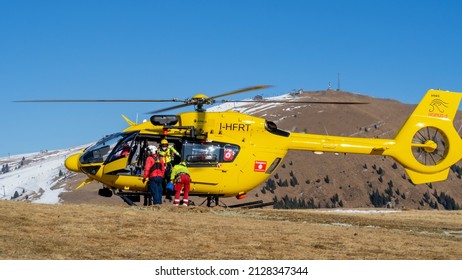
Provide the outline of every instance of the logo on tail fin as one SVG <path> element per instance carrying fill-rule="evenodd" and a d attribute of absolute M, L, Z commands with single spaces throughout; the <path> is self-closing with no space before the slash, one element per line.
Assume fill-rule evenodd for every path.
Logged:
<path fill-rule="evenodd" d="M 429 111 L 428 116 L 435 117 L 443 118 L 447 118 L 447 114 L 444 114 L 445 111 L 448 107 L 448 103 L 440 99 L 433 99 L 431 103 L 430 102 L 430 107 Z M 434 111 L 436 110 L 437 112 Z"/>

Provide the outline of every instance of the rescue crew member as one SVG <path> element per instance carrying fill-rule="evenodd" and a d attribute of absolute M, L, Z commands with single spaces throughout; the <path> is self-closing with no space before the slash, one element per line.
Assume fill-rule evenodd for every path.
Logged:
<path fill-rule="evenodd" d="M 160 146 L 157 152 L 160 156 L 164 158 L 164 161 L 166 165 L 171 165 L 174 155 L 181 156 L 179 152 L 178 153 L 174 147 L 169 145 L 168 141 L 166 139 L 162 139 L 160 143 Z"/>
<path fill-rule="evenodd" d="M 188 206 L 188 202 L 191 178 L 190 179 L 189 171 L 184 161 L 173 167 L 170 179 L 174 184 L 175 193 L 174 204 L 177 207 L 180 203 L 180 193 L 183 188 L 183 206 Z"/>
<path fill-rule="evenodd" d="M 180 153 L 176 151 L 174 147 L 169 145 L 169 143 L 166 139 L 162 139 L 160 143 L 159 148 L 157 152 L 164 162 L 166 167 L 165 172 L 165 177 L 164 186 L 166 186 L 170 177 L 173 164 L 173 160 L 175 155 L 181 157 Z M 170 191 L 166 189 L 166 197 L 169 201 L 173 200 L 171 198 L 171 193 Z"/>
<path fill-rule="evenodd" d="M 146 159 L 146 163 L 144 169 L 143 183 L 145 183 L 146 179 L 149 178 L 148 187 L 152 195 L 153 199 L 153 205 L 162 204 L 162 196 L 163 190 L 162 185 L 164 178 L 165 169 L 165 165 L 162 158 L 159 157 L 156 152 L 158 147 L 150 145 L 147 150 L 148 155 Z"/>
<path fill-rule="evenodd" d="M 124 143 L 123 146 L 122 150 L 120 155 L 123 156 L 127 156 L 129 154 L 130 150 L 130 145 L 129 147 L 128 143 Z"/>
<path fill-rule="evenodd" d="M 129 147 L 128 143 L 124 143 L 121 149 L 121 150 L 116 153 L 115 158 L 117 159 L 125 157 L 129 157 L 128 156 L 130 152 L 130 145 Z"/>

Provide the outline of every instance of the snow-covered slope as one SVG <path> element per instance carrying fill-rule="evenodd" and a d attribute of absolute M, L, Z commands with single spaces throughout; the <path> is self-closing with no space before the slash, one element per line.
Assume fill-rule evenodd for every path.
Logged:
<path fill-rule="evenodd" d="M 64 187 L 64 183 L 68 177 L 72 175 L 64 166 L 64 162 L 67 157 L 79 151 L 88 145 L 76 147 L 63 150 L 45 151 L 34 153 L 10 156 L 0 158 L 0 165 L 3 169 L 0 173 L 0 199 L 5 200 L 28 200 L 33 202 L 42 203 L 55 204 L 60 202 L 59 196 L 61 192 L 65 191 Z M 6 172 L 6 166 L 8 166 L 8 172 Z"/>
<path fill-rule="evenodd" d="M 221 112 L 231 110 L 238 111 L 242 113 L 250 114 L 254 114 L 261 111 L 280 106 L 285 106 L 281 103 L 262 103 L 244 102 L 252 99 L 244 99 L 243 102 L 237 101 L 233 101 L 224 103 L 208 108 L 207 111 L 212 112 Z M 263 100 L 268 101 L 293 101 L 296 99 L 293 94 L 285 94 L 283 95 L 266 98 Z"/>

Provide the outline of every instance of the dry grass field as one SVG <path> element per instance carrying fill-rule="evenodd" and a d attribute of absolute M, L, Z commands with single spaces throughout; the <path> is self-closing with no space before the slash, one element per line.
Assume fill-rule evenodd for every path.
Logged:
<path fill-rule="evenodd" d="M 82 260 L 93 259 L 114 260 L 162 260 L 167 259 L 202 260 L 211 259 L 215 260 L 246 259 L 261 260 L 272 259 L 293 260 L 359 259 L 402 260 L 412 259 L 425 260 L 437 260 L 462 259 L 462 211 L 420 211 L 414 210 L 391 212 L 374 211 L 370 212 L 360 211 L 294 210 L 209 208 L 197 206 L 189 207 L 176 207 L 169 205 L 142 207 L 131 207 L 123 205 L 64 204 L 52 205 L 5 201 L 0 201 L 1 220 L 0 225 L 0 260 L 33 260 Z"/>

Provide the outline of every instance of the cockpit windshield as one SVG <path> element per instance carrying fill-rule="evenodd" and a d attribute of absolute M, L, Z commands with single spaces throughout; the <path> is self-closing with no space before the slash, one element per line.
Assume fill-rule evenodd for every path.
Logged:
<path fill-rule="evenodd" d="M 120 141 L 129 135 L 129 133 L 116 133 L 104 137 L 95 144 L 87 149 L 84 153 L 80 158 L 81 165 L 82 164 L 97 163 L 101 163 L 106 161 L 107 157 L 109 156 L 111 152 L 117 144 Z"/>

